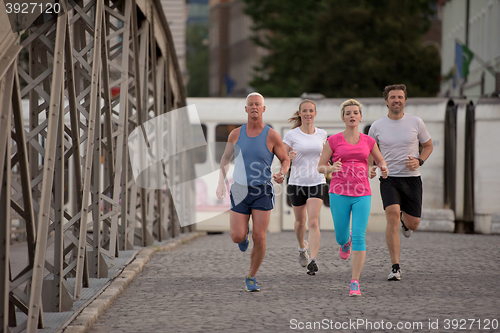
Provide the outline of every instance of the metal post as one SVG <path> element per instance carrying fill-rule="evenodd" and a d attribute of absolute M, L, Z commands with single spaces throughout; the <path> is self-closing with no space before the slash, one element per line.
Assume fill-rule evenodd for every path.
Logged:
<path fill-rule="evenodd" d="M 496 72 L 495 75 L 495 89 L 494 96 L 499 97 L 500 97 L 500 72 Z"/>
<path fill-rule="evenodd" d="M 127 142 L 129 130 L 129 100 L 128 102 L 129 68 L 130 36 L 132 4 L 131 0 L 126 0 L 124 6 L 125 7 L 124 14 L 122 45 L 121 50 L 122 54 L 120 67 L 121 74 L 120 93 L 119 99 L 120 103 L 120 107 L 118 125 L 118 131 L 122 131 L 117 138 L 117 149 L 115 157 L 114 191 L 113 198 L 121 200 L 120 223 L 120 249 L 126 250 L 133 248 L 133 237 L 131 243 L 127 237 L 129 228 L 128 213 L 128 163 L 129 165 Z M 114 215 L 111 222 L 114 223 L 118 221 L 118 215 Z M 132 227 L 132 238 L 134 231 Z"/>
<path fill-rule="evenodd" d="M 57 129 L 59 120 L 58 114 L 61 110 L 62 92 L 64 88 L 64 45 L 66 34 L 67 12 L 59 15 L 57 21 L 53 76 L 49 110 L 48 115 L 47 145 L 44 165 L 39 217 L 39 224 L 37 232 L 32 288 L 30 297 L 27 327 L 27 332 L 32 332 L 36 331 L 38 321 L 42 303 L 41 300 L 42 286 L 44 274 L 47 242 L 47 236 L 49 225 L 50 205 L 51 195 L 53 184 L 55 157 L 56 151 Z"/>
<path fill-rule="evenodd" d="M 96 0 L 95 20 L 94 41 L 94 50 L 90 92 L 90 106 L 88 122 L 88 130 L 86 151 L 87 153 L 85 161 L 82 206 L 80 226 L 78 252 L 75 287 L 74 294 L 74 299 L 79 300 L 81 296 L 83 279 L 84 273 L 83 268 L 87 259 L 86 243 L 87 222 L 89 210 L 89 196 L 91 192 L 90 188 L 94 145 L 95 130 L 96 124 L 96 117 L 98 117 L 98 107 L 100 99 L 101 61 L 100 62 L 101 52 L 101 41 L 102 17 L 103 7 L 102 0 Z"/>
<path fill-rule="evenodd" d="M 160 112 L 158 96 L 158 85 L 156 71 L 157 66 L 156 51 L 156 41 L 154 29 L 154 10 L 152 4 L 150 7 L 151 18 L 150 31 L 150 54 L 152 71 L 151 72 L 151 78 L 153 89 L 153 108 L 155 116 L 156 117 L 160 116 Z M 162 190 L 157 188 L 156 193 L 156 216 L 154 217 L 156 222 L 156 237 L 158 241 L 162 241 L 163 236 L 161 226 L 161 217 L 162 195 Z M 156 156 L 158 157 L 160 153 L 159 149 L 160 149 L 162 140 L 161 135 L 163 133 L 156 133 L 157 146 Z"/>
<path fill-rule="evenodd" d="M 58 115 L 59 119 L 57 134 L 57 143 L 54 180 L 54 201 L 53 203 L 55 215 L 53 224 L 54 234 L 54 264 L 52 272 L 53 274 L 53 281 L 49 281 L 52 285 L 51 292 L 52 290 L 52 298 L 49 302 L 51 305 L 50 310 L 56 312 L 62 311 L 63 287 L 63 253 L 64 249 L 63 238 L 63 223 L 64 189 L 64 151 L 64 107 L 62 107 Z"/>
<path fill-rule="evenodd" d="M 96 92 L 99 98 L 92 102 L 96 104 L 95 109 L 93 144 L 92 151 L 87 151 L 87 158 L 90 159 L 90 154 L 93 154 L 92 161 L 91 184 L 90 188 L 91 200 L 89 207 L 89 211 L 92 211 L 92 220 L 93 224 L 92 235 L 92 250 L 89 254 L 89 277 L 96 278 L 100 277 L 99 272 L 100 247 L 101 241 L 101 207 L 100 203 L 101 199 L 101 120 L 101 82 L 100 77 L 97 82 L 97 88 Z M 96 40 L 95 43 L 100 43 L 101 40 Z M 97 54 L 98 48 L 93 50 Z M 98 33 L 97 28 L 95 33 Z M 98 76 L 102 74 L 99 72 Z"/>
<path fill-rule="evenodd" d="M 35 217 L 33 205 L 33 200 L 31 190 L 31 183 L 29 171 L 28 153 L 24 128 L 23 113 L 21 101 L 19 81 L 16 70 L 14 86 L 12 98 L 14 117 L 14 124 L 16 133 L 15 138 L 17 149 L 17 158 L 19 162 L 21 184 L 24 209 L 22 215 L 25 221 L 27 236 L 28 257 L 29 267 L 33 267 L 35 247 Z M 15 202 L 11 202 L 11 206 L 15 204 Z"/>
<path fill-rule="evenodd" d="M 105 254 L 109 257 L 111 262 L 114 262 L 114 257 L 118 255 L 116 244 L 116 239 L 117 235 L 116 230 L 112 223 L 111 216 L 118 213 L 118 208 L 112 199 L 113 188 L 114 160 L 113 125 L 111 111 L 111 95 L 110 76 L 109 72 L 110 68 L 108 56 L 109 56 L 108 49 L 111 42 L 106 37 L 110 35 L 110 24 L 107 24 L 111 15 L 106 10 L 103 16 L 102 43 L 102 67 L 103 71 L 102 76 L 102 91 L 104 103 L 103 107 L 101 111 L 104 120 L 103 127 L 104 133 L 101 142 L 101 155 L 103 158 L 103 184 L 101 200 L 103 201 L 103 212 L 101 217 L 103 234 L 100 246 L 101 253 Z M 106 3 L 110 2 L 106 0 Z"/>
<path fill-rule="evenodd" d="M 135 89 L 136 114 L 137 118 L 137 126 L 142 126 L 144 120 L 143 114 L 144 112 L 143 105 L 143 85 L 147 87 L 145 74 L 146 72 L 139 62 L 141 58 L 143 64 L 145 65 L 145 59 L 147 55 L 147 47 L 140 47 L 138 37 L 137 14 L 136 2 L 132 0 L 133 5 L 132 8 L 132 21 L 134 60 L 134 65 L 135 73 L 134 77 Z M 139 191 L 140 195 L 141 209 L 141 222 L 142 226 L 141 231 L 141 242 L 142 246 L 149 246 L 148 242 L 147 219 L 147 207 L 146 203 L 147 199 L 146 190 L 142 187 Z M 149 30 L 144 28 L 144 34 L 148 34 Z M 147 35 L 142 37 L 141 40 L 147 39 Z M 135 218 L 135 214 L 131 217 Z"/>
<path fill-rule="evenodd" d="M 0 314 L 0 329 L 4 332 L 8 332 L 9 304 L 10 278 L 10 267 L 9 263 L 10 253 L 10 192 L 11 183 L 10 170 L 11 141 L 10 137 L 11 117 L 11 99 L 14 70 L 14 66 L 10 64 L 5 75 L 0 75 L 0 173 L 0 220 L 4 222 L 0 224 L 0 265 L 1 269 L 0 280 L 0 295 L 2 303 Z"/>
<path fill-rule="evenodd" d="M 470 0 L 466 0 L 466 10 L 465 29 L 465 46 L 469 47 L 469 29 L 470 9 Z M 467 77 L 465 77 L 460 85 L 460 97 L 463 98 L 464 96 L 464 86 L 466 85 L 467 81 Z"/>

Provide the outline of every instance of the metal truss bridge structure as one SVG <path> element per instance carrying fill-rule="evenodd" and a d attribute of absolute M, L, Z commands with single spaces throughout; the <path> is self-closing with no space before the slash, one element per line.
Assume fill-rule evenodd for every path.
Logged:
<path fill-rule="evenodd" d="M 127 146 L 128 134 L 148 120 L 186 105 L 186 95 L 168 24 L 159 0 L 62 0 L 58 2 L 29 4 L 26 12 L 23 3 L 15 4 L 0 0 L 0 273 L 0 332 L 34 332 L 44 327 L 43 311 L 60 312 L 81 298 L 82 290 L 88 286 L 90 278 L 101 278 L 107 274 L 107 263 L 117 257 L 120 251 L 132 249 L 134 245 L 144 246 L 176 236 L 192 229 L 180 226 L 176 211 L 183 210 L 184 216 L 192 214 L 194 195 L 188 191 L 178 194 L 183 205 L 174 207 L 170 188 L 154 190 L 139 188 L 133 179 Z M 16 275 L 12 274 L 10 248 L 11 239 L 20 234 L 24 235 L 28 265 Z M 193 166 L 186 156 L 177 156 L 165 163 L 165 174 L 174 175 Z M 178 131 L 189 134 L 190 129 L 172 123 L 166 136 Z M 21 321 L 16 313 L 25 313 Z"/>

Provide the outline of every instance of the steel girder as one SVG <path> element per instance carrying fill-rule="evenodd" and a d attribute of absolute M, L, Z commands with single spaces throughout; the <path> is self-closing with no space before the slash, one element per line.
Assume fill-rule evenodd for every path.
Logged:
<path fill-rule="evenodd" d="M 168 25 L 158 0 L 148 0 L 137 3 L 133 0 L 111 1 L 107 0 L 71 1 L 62 4 L 62 12 L 54 16 L 42 15 L 30 26 L 22 40 L 19 36 L 23 33 L 0 22 L 0 220 L 5 221 L 0 228 L 1 299 L 0 330 L 5 332 L 34 331 L 43 326 L 43 311 L 62 311 L 81 297 L 82 288 L 88 287 L 91 278 L 106 277 L 108 265 L 112 265 L 120 250 L 130 249 L 135 245 L 148 246 L 154 241 L 174 237 L 181 231 L 175 212 L 191 213 L 193 193 L 181 193 L 186 203 L 174 208 L 169 189 L 147 190 L 138 188 L 133 179 L 127 146 L 129 132 L 149 119 L 185 105 L 185 93 Z M 13 216 L 22 221 L 26 240 L 25 245 L 28 261 L 22 271 L 12 274 L 10 248 L 12 230 L 10 221 Z M 192 162 L 177 157 L 164 165 L 170 174 L 188 169 Z M 18 65 L 17 57 L 22 48 L 29 54 L 29 66 Z M 23 116 L 22 99 L 29 98 L 29 114 L 25 123 Z M 191 130 L 171 124 L 167 135 L 174 137 L 175 130 Z"/>

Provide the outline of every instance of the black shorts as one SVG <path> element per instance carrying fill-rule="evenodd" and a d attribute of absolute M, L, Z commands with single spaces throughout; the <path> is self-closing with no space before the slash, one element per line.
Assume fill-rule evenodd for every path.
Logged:
<path fill-rule="evenodd" d="M 309 186 L 287 185 L 287 194 L 290 200 L 292 206 L 301 206 L 305 204 L 309 198 L 318 198 L 323 200 L 325 194 L 328 188 L 326 184 L 321 184 L 313 186 Z"/>
<path fill-rule="evenodd" d="M 384 209 L 388 206 L 395 204 L 399 205 L 401 210 L 410 215 L 419 218 L 421 217 L 422 203 L 422 185 L 421 176 L 415 177 L 388 177 L 385 179 L 380 176 L 380 191 L 383 203 Z"/>

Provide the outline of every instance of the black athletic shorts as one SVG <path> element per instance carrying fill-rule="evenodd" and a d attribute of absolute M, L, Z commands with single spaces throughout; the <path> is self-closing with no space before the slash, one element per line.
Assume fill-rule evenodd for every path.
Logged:
<path fill-rule="evenodd" d="M 301 206 L 305 204 L 309 198 L 318 198 L 323 200 L 325 194 L 328 189 L 327 184 L 318 184 L 320 185 L 310 186 L 287 185 L 287 194 L 289 197 L 292 206 Z"/>
<path fill-rule="evenodd" d="M 388 206 L 395 204 L 400 205 L 400 209 L 407 214 L 419 218 L 421 217 L 422 203 L 422 182 L 420 176 L 414 177 L 390 177 L 390 176 L 385 179 L 380 176 L 380 191 L 383 203 L 384 209 Z"/>

